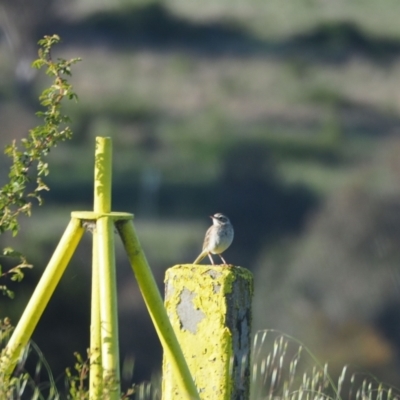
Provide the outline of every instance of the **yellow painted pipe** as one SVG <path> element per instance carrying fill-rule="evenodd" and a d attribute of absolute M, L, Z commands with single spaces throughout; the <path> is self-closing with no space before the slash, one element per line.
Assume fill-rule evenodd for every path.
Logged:
<path fill-rule="evenodd" d="M 14 331 L 6 347 L 5 353 L 2 358 L 0 364 L 0 373 L 11 374 L 20 356 L 21 352 L 31 338 L 32 334 L 50 299 L 84 232 L 81 221 L 75 218 L 72 218 L 64 233 L 37 286 Z"/>
<path fill-rule="evenodd" d="M 112 174 L 112 142 L 110 137 L 96 137 L 95 161 L 94 184 L 94 211 L 100 213 L 107 213 L 111 212 Z"/>
<path fill-rule="evenodd" d="M 91 320 L 90 337 L 90 364 L 89 387 L 89 394 L 90 400 L 95 400 L 101 398 L 104 385 L 102 363 L 100 315 L 101 304 L 100 291 L 98 237 L 96 223 L 99 216 L 104 213 L 109 213 L 111 209 L 112 164 L 112 142 L 110 138 L 96 137 L 95 152 L 94 175 L 94 213 L 96 217 L 90 220 L 94 225 L 93 234 L 92 272 Z"/>
<path fill-rule="evenodd" d="M 103 383 L 102 376 L 101 343 L 100 318 L 100 304 L 99 281 L 99 267 L 98 246 L 97 229 L 93 229 L 92 270 L 92 283 L 91 306 L 90 346 L 90 363 L 89 386 L 89 400 L 95 400 L 100 399 L 102 395 Z"/>
<path fill-rule="evenodd" d="M 175 378 L 183 393 L 187 393 L 187 399 L 194 400 L 200 398 L 183 354 L 163 304 L 163 301 L 152 273 L 138 239 L 132 221 L 125 220 L 120 221 L 116 224 L 140 289 L 163 348 L 165 356 L 171 364 Z"/>
<path fill-rule="evenodd" d="M 107 389 L 107 399 L 116 400 L 120 400 L 120 379 L 119 356 L 118 329 L 118 319 L 115 260 L 114 239 L 114 223 L 112 217 L 104 216 L 97 219 L 97 239 L 99 278 L 100 312 L 101 348 L 101 352 L 103 375 L 103 387 Z"/>

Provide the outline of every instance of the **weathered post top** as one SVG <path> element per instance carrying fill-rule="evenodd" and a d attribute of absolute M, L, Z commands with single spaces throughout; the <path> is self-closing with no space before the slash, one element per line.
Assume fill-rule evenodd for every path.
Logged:
<path fill-rule="evenodd" d="M 253 278 L 251 272 L 244 268 L 233 266 L 199 265 L 187 264 L 173 267 L 167 270 L 165 282 L 166 286 L 165 303 L 169 317 L 202 400 L 210 399 L 215 400 L 241 399 L 245 400 L 249 398 L 250 353 L 251 347 L 250 327 L 251 323 L 251 302 L 253 291 Z M 187 400 L 176 384 L 168 361 L 164 358 L 163 367 L 163 400 Z"/>

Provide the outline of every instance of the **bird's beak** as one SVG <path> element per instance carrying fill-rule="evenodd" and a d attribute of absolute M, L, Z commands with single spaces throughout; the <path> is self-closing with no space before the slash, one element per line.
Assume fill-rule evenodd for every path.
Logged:
<path fill-rule="evenodd" d="M 214 216 L 210 215 L 212 216 L 208 216 L 213 220 L 214 220 Z"/>

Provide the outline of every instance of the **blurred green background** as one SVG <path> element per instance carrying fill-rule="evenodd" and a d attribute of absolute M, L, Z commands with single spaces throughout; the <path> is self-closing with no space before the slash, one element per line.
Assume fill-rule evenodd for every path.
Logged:
<path fill-rule="evenodd" d="M 70 211 L 92 209 L 94 137 L 112 136 L 114 149 L 113 210 L 134 212 L 137 231 L 162 291 L 164 271 L 175 264 L 192 262 L 199 253 L 211 213 L 227 213 L 235 227 L 235 241 L 225 254 L 228 262 L 248 268 L 255 274 L 254 331 L 269 328 L 281 330 L 304 342 L 322 362 L 328 362 L 333 376 L 347 363 L 356 371 L 370 372 L 382 381 L 400 385 L 400 278 L 398 268 L 400 260 L 400 98 L 398 84 L 400 77 L 400 2 L 393 0 L 290 0 L 116 1 L 0 0 L 0 145 L 25 136 L 37 123 L 38 96 L 49 81 L 29 67 L 37 52 L 36 42 L 45 34 L 59 34 L 64 42 L 56 48 L 56 56 L 84 58 L 73 70 L 72 82 L 81 100 L 65 105 L 75 133 L 72 141 L 58 146 L 49 156 L 51 175 L 46 179 L 52 191 L 45 194 L 45 206 L 34 209 L 33 216 L 22 221 L 23 231 L 17 238 L 1 237 L 1 246 L 12 245 L 25 253 L 35 267 L 17 287 L 15 300 L 1 299 L 1 317 L 9 315 L 15 324 L 69 220 Z M 73 365 L 73 351 L 85 352 L 89 338 L 91 237 L 87 233 L 33 336 L 60 383 L 65 367 Z M 121 245 L 117 240 L 121 360 L 135 360 L 134 376 L 124 376 L 125 382 L 147 380 L 160 369 L 161 350 Z M 7 180 L 9 159 L 0 158 L 1 184 Z"/>

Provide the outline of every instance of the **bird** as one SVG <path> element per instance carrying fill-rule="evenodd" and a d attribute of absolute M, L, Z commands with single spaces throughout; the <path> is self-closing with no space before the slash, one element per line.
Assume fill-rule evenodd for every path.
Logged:
<path fill-rule="evenodd" d="M 234 230 L 229 218 L 224 215 L 225 214 L 217 213 L 210 217 L 213 223 L 206 233 L 201 254 L 197 257 L 193 264 L 198 264 L 208 255 L 212 265 L 215 265 L 211 254 L 218 254 L 221 259 L 225 265 L 227 264 L 221 254 L 230 246 L 233 240 L 234 236 Z"/>

